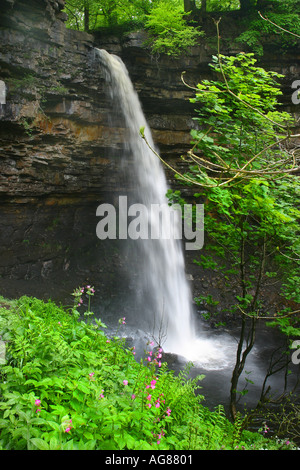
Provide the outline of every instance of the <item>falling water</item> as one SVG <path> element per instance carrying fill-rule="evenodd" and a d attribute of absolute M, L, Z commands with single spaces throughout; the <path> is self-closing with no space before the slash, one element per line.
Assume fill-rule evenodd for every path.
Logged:
<path fill-rule="evenodd" d="M 235 346 L 229 336 L 224 336 L 215 338 L 209 337 L 203 332 L 196 332 L 190 289 L 185 273 L 185 264 L 181 241 L 177 231 L 181 232 L 180 228 L 181 220 L 175 216 L 176 223 L 168 226 L 162 223 L 160 237 L 156 239 L 133 240 L 134 250 L 137 255 L 134 270 L 139 280 L 139 288 L 136 288 L 139 320 L 136 325 L 140 322 L 143 314 L 147 316 L 149 329 L 153 329 L 157 343 L 162 344 L 165 351 L 177 354 L 207 370 L 216 370 L 226 368 L 230 366 L 234 357 Z M 103 50 L 96 49 L 99 58 L 106 71 L 106 77 L 110 90 L 112 100 L 117 109 L 117 113 L 123 115 L 127 134 L 126 139 L 133 162 L 134 169 L 130 171 L 130 177 L 134 184 L 136 190 L 134 195 L 135 201 L 148 207 L 154 204 L 162 206 L 168 211 L 174 211 L 168 204 L 166 195 L 168 188 L 163 166 L 158 158 L 151 149 L 155 146 L 137 94 L 134 88 L 125 65 L 120 58 Z M 147 223 L 150 228 L 149 232 L 157 233 L 159 221 L 149 210 Z M 140 135 L 140 128 L 144 128 L 144 133 L 149 146 Z M 173 220 L 168 213 L 165 220 Z"/>
<path fill-rule="evenodd" d="M 161 236 L 155 239 L 142 240 L 139 246 L 140 253 L 139 262 L 142 266 L 142 274 L 140 294 L 144 310 L 150 307 L 150 314 L 153 326 L 155 324 L 157 335 L 166 336 L 163 346 L 165 350 L 182 355 L 186 355 L 187 350 L 194 341 L 194 333 L 191 298 L 189 286 L 186 278 L 183 252 L 178 234 L 164 233 L 164 230 L 179 230 L 180 221 L 177 225 L 172 223 L 172 227 L 160 223 Z M 153 140 L 138 97 L 125 66 L 119 57 L 113 55 L 104 50 L 96 49 L 97 53 L 108 74 L 107 79 L 111 89 L 111 95 L 114 103 L 118 105 L 119 111 L 123 115 L 128 136 L 129 150 L 134 160 L 134 183 L 136 191 L 137 202 L 149 208 L 151 204 L 158 204 L 170 211 L 174 211 L 167 203 L 166 195 L 168 188 L 162 164 L 142 138 L 139 130 L 144 127 L 144 134 L 150 146 L 154 148 Z M 149 234 L 158 230 L 159 218 L 153 216 L 152 211 L 149 209 L 148 214 Z"/>

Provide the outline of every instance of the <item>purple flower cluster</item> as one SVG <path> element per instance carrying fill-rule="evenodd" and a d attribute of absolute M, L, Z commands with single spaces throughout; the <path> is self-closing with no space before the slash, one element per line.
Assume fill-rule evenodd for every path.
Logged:
<path fill-rule="evenodd" d="M 82 305 L 83 304 L 83 300 L 82 297 L 84 294 L 84 293 L 89 297 L 94 295 L 95 291 L 94 287 L 88 285 L 84 287 L 78 287 L 77 290 L 76 288 L 72 294 L 74 297 L 78 307 Z"/>
<path fill-rule="evenodd" d="M 161 367 L 162 363 L 161 364 L 162 352 L 163 352 L 162 348 L 158 348 L 158 350 L 154 352 L 155 351 L 149 350 L 151 351 L 147 351 L 147 359 L 146 359 L 148 363 L 151 363 L 158 366 L 159 367 Z M 154 346 L 154 342 L 152 341 L 148 344 L 153 347 Z"/>

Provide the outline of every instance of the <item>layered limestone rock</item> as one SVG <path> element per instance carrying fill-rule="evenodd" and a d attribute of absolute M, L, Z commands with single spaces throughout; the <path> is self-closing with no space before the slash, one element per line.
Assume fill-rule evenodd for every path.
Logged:
<path fill-rule="evenodd" d="M 107 120 L 109 114 L 101 68 L 94 56 L 93 37 L 88 34 L 67 30 L 64 23 L 65 15 L 61 10 L 65 2 L 48 0 L 38 2 L 12 1 L 1 2 L 0 49 L 1 80 L 5 82 L 6 92 L 5 103 L 0 104 L 0 262 L 1 294 L 14 296 L 26 293 L 47 297 L 57 294 L 57 290 L 75 288 L 77 282 L 87 281 L 97 271 L 100 284 L 113 279 L 115 258 L 110 252 L 112 246 L 100 246 L 96 236 L 96 208 L 102 202 L 107 202 L 117 190 L 121 190 L 124 183 L 117 174 L 122 148 L 122 129 L 117 126 L 112 130 Z"/>
<path fill-rule="evenodd" d="M 15 296 L 25 293 L 44 296 L 57 295 L 58 289 L 68 291 L 82 281 L 97 282 L 104 297 L 114 294 L 114 286 L 127 277 L 118 275 L 126 262 L 120 255 L 120 244 L 100 242 L 96 236 L 96 207 L 103 202 L 114 202 L 121 195 L 131 190 L 123 172 L 124 166 L 130 165 L 130 155 L 126 155 L 122 123 L 117 114 L 112 114 L 111 103 L 106 93 L 106 84 L 99 60 L 95 56 L 95 46 L 105 48 L 121 56 L 128 67 L 137 90 L 141 97 L 157 145 L 167 158 L 176 159 L 189 148 L 189 129 L 193 124 L 188 96 L 193 96 L 180 80 L 182 68 L 188 66 L 188 61 L 181 63 L 168 60 L 161 66 L 153 61 L 142 47 L 141 34 L 130 35 L 124 40 L 113 39 L 110 44 L 98 40 L 91 35 L 65 29 L 64 1 L 45 0 L 41 1 L 6 0 L 1 2 L 2 13 L 0 21 L 0 80 L 4 81 L 6 89 L 6 104 L 0 104 L 0 225 L 0 270 L 2 294 Z"/>
<path fill-rule="evenodd" d="M 152 56 L 144 47 L 145 32 L 132 33 L 122 38 L 106 37 L 68 30 L 65 26 L 64 0 L 0 0 L 0 81 L 5 84 L 5 100 L 0 88 L 0 294 L 11 296 L 30 294 L 57 298 L 62 291 L 62 297 L 79 284 L 86 281 L 97 285 L 103 299 L 117 296 L 116 285 L 128 290 L 125 271 L 127 261 L 120 253 L 120 243 L 99 241 L 96 236 L 96 207 L 103 202 L 115 202 L 119 196 L 131 190 L 123 171 L 124 167 L 130 165 L 130 155 L 126 154 L 122 121 L 112 110 L 101 65 L 95 55 L 95 47 L 103 48 L 120 56 L 125 63 L 140 98 L 156 144 L 162 155 L 181 172 L 187 165 L 179 157 L 190 148 L 190 130 L 195 124 L 193 107 L 188 99 L 194 95 L 193 90 L 185 86 L 181 78 L 184 71 L 186 80 L 193 88 L 201 79 L 212 77 L 208 65 L 215 50 L 204 42 L 179 59 Z M 280 63 L 270 53 L 266 58 L 269 68 L 286 74 L 286 103 L 290 103 L 290 84 L 298 78 L 299 56 L 287 57 Z M 172 186 L 178 185 L 173 175 L 169 171 L 168 178 Z"/>

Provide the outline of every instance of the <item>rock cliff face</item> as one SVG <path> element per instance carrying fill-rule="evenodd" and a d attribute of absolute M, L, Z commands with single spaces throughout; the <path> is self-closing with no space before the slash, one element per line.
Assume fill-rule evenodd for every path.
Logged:
<path fill-rule="evenodd" d="M 73 289 L 77 280 L 85 281 L 95 269 L 101 274 L 106 263 L 106 279 L 115 271 L 110 263 L 106 262 L 106 257 L 110 258 L 107 248 L 101 250 L 95 233 L 96 221 L 96 207 L 123 184 L 116 176 L 121 150 L 121 139 L 116 128 L 113 132 L 107 124 L 108 107 L 98 62 L 94 59 L 93 37 L 87 34 L 67 30 L 64 24 L 63 1 L 1 1 L 0 59 L 1 77 L 6 86 L 6 104 L 0 105 L 0 145 L 1 151 L 0 202 L 0 261 L 1 293 L 5 295 L 34 294 L 55 295 L 58 289 L 70 289 L 68 278 Z"/>
<path fill-rule="evenodd" d="M 1 294 L 11 296 L 26 294 L 62 297 L 79 283 L 86 281 L 96 283 L 104 298 L 116 295 L 115 286 L 127 281 L 122 269 L 126 261 L 120 255 L 120 243 L 100 242 L 96 236 L 96 207 L 103 202 L 112 202 L 131 188 L 121 169 L 131 161 L 124 148 L 124 131 L 121 120 L 114 114 L 112 123 L 111 103 L 106 93 L 106 85 L 100 63 L 95 56 L 94 46 L 105 48 L 120 55 L 129 67 L 138 92 L 142 94 L 144 106 L 158 146 L 170 158 L 176 157 L 185 151 L 189 144 L 189 129 L 192 124 L 191 107 L 187 99 L 191 94 L 183 85 L 180 79 L 182 68 L 189 64 L 168 60 L 161 68 L 141 47 L 143 39 L 140 34 L 129 36 L 126 40 L 108 39 L 104 43 L 85 33 L 67 30 L 65 26 L 64 2 L 51 0 L 30 1 L 20 0 L 1 0 L 0 51 L 1 80 L 6 84 L 6 103 L 0 105 L 0 166 L 0 262 Z"/>
<path fill-rule="evenodd" d="M 115 284 L 126 290 L 128 286 L 123 269 L 127 261 L 120 255 L 120 243 L 99 241 L 96 236 L 96 207 L 103 202 L 112 202 L 131 188 L 122 171 L 123 165 L 130 165 L 130 157 L 126 153 L 123 141 L 124 133 L 121 120 L 115 115 L 112 122 L 111 103 L 106 93 L 106 85 L 101 65 L 95 56 L 94 47 L 99 47 L 121 56 L 128 68 L 153 132 L 154 139 L 162 154 L 172 163 L 181 166 L 177 158 L 188 149 L 190 144 L 189 131 L 193 125 L 193 109 L 188 99 L 194 93 L 181 82 L 181 72 L 187 71 L 186 80 L 194 86 L 201 78 L 209 77 L 208 63 L 214 51 L 203 45 L 179 60 L 152 57 L 142 46 L 144 40 L 143 33 L 131 34 L 121 40 L 114 37 L 103 38 L 65 29 L 64 0 L 0 0 L 0 80 L 4 81 L 6 89 L 6 103 L 0 104 L 0 288 L 2 295 L 13 296 L 27 294 L 58 298 L 63 297 L 80 283 L 87 281 L 96 284 L 104 300 L 117 294 Z M 284 73 L 288 72 L 287 87 L 299 68 L 299 56 L 292 61 L 287 57 Z M 270 59 L 270 67 L 277 71 L 279 66 Z M 172 175 L 168 174 L 171 186 L 176 184 Z"/>

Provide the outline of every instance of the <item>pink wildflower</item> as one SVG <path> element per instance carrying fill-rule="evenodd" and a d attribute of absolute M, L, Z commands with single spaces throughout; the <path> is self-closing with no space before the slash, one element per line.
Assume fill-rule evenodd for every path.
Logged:
<path fill-rule="evenodd" d="M 125 386 L 129 385 L 128 384 L 128 380 L 123 380 L 124 387 Z"/>
<path fill-rule="evenodd" d="M 151 385 L 151 389 L 155 389 L 156 380 L 152 380 L 151 383 L 150 387 Z"/>
<path fill-rule="evenodd" d="M 35 401 L 35 405 L 38 406 L 41 404 L 41 400 L 40 399 L 36 399 Z"/>
<path fill-rule="evenodd" d="M 67 433 L 71 431 L 72 427 L 72 419 L 70 419 L 69 422 L 69 426 L 67 426 L 64 432 L 68 432 Z"/>

